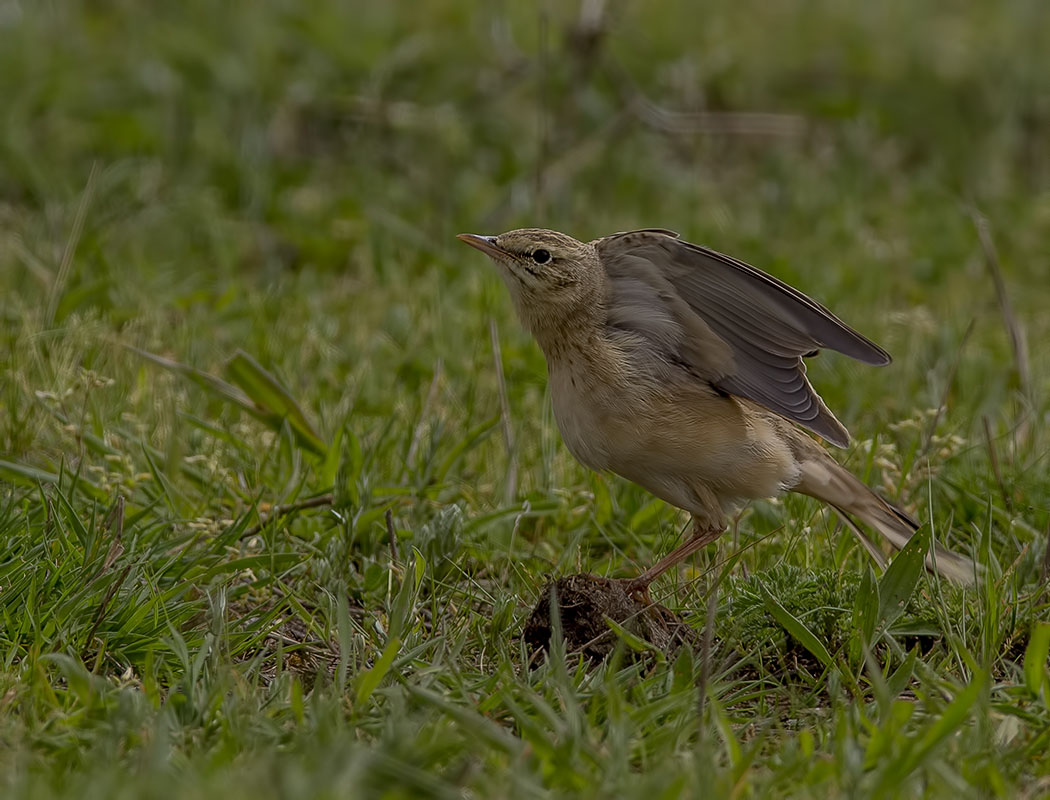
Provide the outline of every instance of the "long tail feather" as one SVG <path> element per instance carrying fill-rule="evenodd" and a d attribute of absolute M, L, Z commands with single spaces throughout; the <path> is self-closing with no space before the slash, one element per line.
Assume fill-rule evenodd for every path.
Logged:
<path fill-rule="evenodd" d="M 829 456 L 822 452 L 815 457 L 801 461 L 801 480 L 792 490 L 815 497 L 835 508 L 855 534 L 859 536 L 866 549 L 871 553 L 872 545 L 850 519 L 850 514 L 881 534 L 897 549 L 902 548 L 920 526 L 914 519 L 882 498 Z M 972 560 L 935 544 L 932 552 L 927 556 L 927 567 L 961 584 L 973 584 L 978 570 Z"/>

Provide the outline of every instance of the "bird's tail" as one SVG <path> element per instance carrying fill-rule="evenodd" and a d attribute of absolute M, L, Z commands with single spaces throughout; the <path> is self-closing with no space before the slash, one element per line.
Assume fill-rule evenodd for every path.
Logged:
<path fill-rule="evenodd" d="M 884 561 L 879 551 L 858 528 L 849 515 L 853 515 L 881 534 L 897 549 L 902 548 L 919 528 L 919 524 L 902 510 L 887 502 L 824 452 L 802 459 L 800 480 L 793 490 L 816 498 L 834 507 L 865 548 L 879 560 Z M 952 552 L 935 544 L 933 552 L 927 556 L 927 566 L 944 576 L 963 584 L 972 584 L 977 573 L 975 563 L 970 559 Z"/>

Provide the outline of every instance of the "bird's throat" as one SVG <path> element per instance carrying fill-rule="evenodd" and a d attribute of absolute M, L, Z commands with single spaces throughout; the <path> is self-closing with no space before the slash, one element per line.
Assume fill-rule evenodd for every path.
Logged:
<path fill-rule="evenodd" d="M 536 324 L 529 324 L 534 320 L 527 320 L 527 326 L 546 356 L 548 363 L 557 362 L 567 358 L 577 359 L 599 354 L 604 336 L 604 326 L 594 309 L 581 308 L 570 314 L 560 315 L 553 319 L 548 315 L 546 319 L 535 320 Z"/>

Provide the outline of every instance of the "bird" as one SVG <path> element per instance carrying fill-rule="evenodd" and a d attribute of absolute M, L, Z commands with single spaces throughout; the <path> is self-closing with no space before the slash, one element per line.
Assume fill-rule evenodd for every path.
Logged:
<path fill-rule="evenodd" d="M 492 236 L 460 233 L 457 238 L 489 256 L 509 290 L 516 313 L 545 355 L 554 416 L 566 447 L 579 462 L 592 470 L 617 474 L 692 516 L 692 531 L 682 544 L 627 583 L 626 590 L 646 596 L 652 581 L 723 534 L 729 517 L 750 501 L 795 491 L 830 505 L 873 557 L 885 565 L 881 550 L 858 528 L 857 519 L 884 536 L 894 548 L 902 548 L 919 528 L 919 522 L 870 488 L 836 460 L 815 436 L 841 449 L 849 445 L 849 434 L 808 381 L 804 360 L 827 348 L 874 367 L 890 364 L 890 355 L 811 298 L 777 278 L 726 254 L 686 241 L 672 230 L 651 228 L 622 232 L 585 242 L 553 230 L 527 227 Z M 974 562 L 935 544 L 926 566 L 962 584 L 974 581 Z"/>

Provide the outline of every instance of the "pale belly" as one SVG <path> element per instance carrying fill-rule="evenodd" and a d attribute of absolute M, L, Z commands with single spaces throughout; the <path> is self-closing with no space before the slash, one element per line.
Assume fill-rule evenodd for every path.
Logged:
<path fill-rule="evenodd" d="M 787 443 L 772 423 L 731 398 L 695 390 L 686 397 L 651 396 L 636 388 L 584 392 L 557 382 L 551 376 L 555 416 L 567 447 L 580 462 L 596 470 L 609 470 L 634 482 L 673 505 L 688 510 L 710 524 L 719 524 L 724 515 L 746 500 L 773 496 L 797 480 L 798 467 Z"/>

